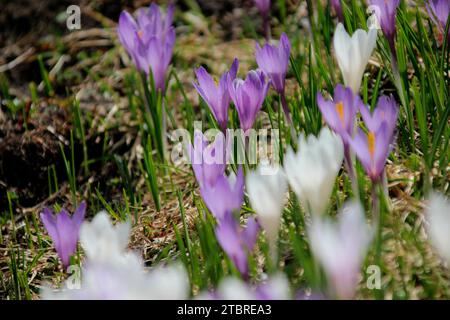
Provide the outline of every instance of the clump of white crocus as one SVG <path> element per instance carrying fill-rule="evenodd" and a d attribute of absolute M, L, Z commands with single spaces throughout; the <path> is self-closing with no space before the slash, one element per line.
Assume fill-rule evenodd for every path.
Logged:
<path fill-rule="evenodd" d="M 74 279 L 68 279 L 64 289 L 56 291 L 49 288 L 44 288 L 41 293 L 41 298 L 45 300 L 167 300 L 182 300 L 188 298 L 189 286 L 185 270 L 181 265 L 177 264 L 166 267 L 158 267 L 150 271 L 146 271 L 142 265 L 137 266 L 133 264 L 129 264 L 125 267 L 120 267 L 112 265 L 92 264 L 88 264 L 82 271 L 82 280 L 79 288 L 76 287 Z"/>
<path fill-rule="evenodd" d="M 82 299 L 102 299 L 126 300 L 131 299 L 141 300 L 170 299 L 179 300 L 188 298 L 189 288 L 188 276 L 184 268 L 177 264 L 167 267 L 157 267 L 151 271 L 147 271 L 138 255 L 134 252 L 127 250 L 130 228 L 129 224 L 121 223 L 114 227 L 106 213 L 102 212 L 95 217 L 91 223 L 85 222 L 81 228 L 80 241 L 86 254 L 86 260 L 80 274 L 76 272 L 69 277 L 62 290 L 53 290 L 49 288 L 44 288 L 41 293 L 41 297 L 48 300 L 59 299 L 69 300 Z"/>
<path fill-rule="evenodd" d="M 362 206 L 359 202 L 353 202 L 346 205 L 338 217 L 338 222 L 332 222 L 327 219 L 319 217 L 314 217 L 312 225 L 308 228 L 308 233 L 311 249 L 313 254 L 323 267 L 327 275 L 333 294 L 339 298 L 344 299 L 350 299 L 354 297 L 355 292 L 358 282 L 358 278 L 362 264 L 373 236 L 373 230 L 366 223 L 365 217 Z"/>
<path fill-rule="evenodd" d="M 291 147 L 285 156 L 284 166 L 287 178 L 291 187 L 296 194 L 304 208 L 312 214 L 320 215 L 326 210 L 333 188 L 338 173 L 342 165 L 343 159 L 343 144 L 341 139 L 325 127 L 321 131 L 318 137 L 310 134 L 306 139 L 304 135 L 300 136 L 298 144 L 298 152 L 295 154 Z"/>
<path fill-rule="evenodd" d="M 116 226 L 113 225 L 107 213 L 103 211 L 96 215 L 92 222 L 84 222 L 80 231 L 80 242 L 86 255 L 87 260 L 90 263 L 105 264 L 121 266 L 128 264 L 135 258 L 137 259 L 137 255 L 132 252 L 127 252 L 126 249 L 128 244 L 131 227 L 130 223 L 126 222 L 117 224 Z M 140 260 L 131 263 L 134 263 L 140 264 Z"/>
<path fill-rule="evenodd" d="M 287 300 L 292 298 L 288 281 L 286 277 L 283 273 L 277 273 L 270 277 L 263 283 L 256 286 L 251 286 L 239 279 L 232 277 L 225 278 L 220 284 L 216 293 L 206 298 L 215 298 L 223 300 Z M 201 297 L 205 299 L 205 296 Z"/>
<path fill-rule="evenodd" d="M 431 239 L 432 244 L 438 251 L 441 256 L 450 264 L 450 200 L 441 194 L 436 192 L 432 192 L 429 198 L 429 204 L 426 213 L 428 224 L 428 233 Z"/>
<path fill-rule="evenodd" d="M 246 178 L 246 188 L 252 207 L 256 212 L 260 223 L 266 234 L 272 257 L 275 261 L 277 253 L 276 250 L 276 243 L 281 221 L 281 215 L 285 203 L 287 188 L 287 181 L 281 166 L 271 166 L 266 163 L 261 163 L 258 167 L 256 171 L 249 173 Z"/>
<path fill-rule="evenodd" d="M 376 45 L 377 33 L 377 28 L 372 28 L 367 32 L 361 29 L 356 30 L 352 36 L 348 34 L 343 25 L 339 23 L 336 29 L 334 37 L 334 48 L 336 57 L 346 86 L 351 88 L 355 94 L 359 93 L 363 75 L 369 60 Z"/>

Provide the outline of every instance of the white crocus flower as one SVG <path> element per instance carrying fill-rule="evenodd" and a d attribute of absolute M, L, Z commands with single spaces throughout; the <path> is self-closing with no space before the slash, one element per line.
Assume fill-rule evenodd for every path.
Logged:
<path fill-rule="evenodd" d="M 246 188 L 252 207 L 257 213 L 261 227 L 265 230 L 273 259 L 276 259 L 276 243 L 278 232 L 280 227 L 282 211 L 285 203 L 287 187 L 287 182 L 283 171 L 280 167 L 270 166 L 263 163 L 258 166 L 257 171 L 248 173 L 246 180 Z"/>
<path fill-rule="evenodd" d="M 351 88 L 355 94 L 359 93 L 363 75 L 369 60 L 376 45 L 377 35 L 377 29 L 372 28 L 367 32 L 361 29 L 356 30 L 352 36 L 348 34 L 343 25 L 339 23 L 336 29 L 334 37 L 334 47 L 335 53 L 340 69 L 342 73 L 345 85 Z"/>
<path fill-rule="evenodd" d="M 428 226 L 428 233 L 434 246 L 438 251 L 440 255 L 450 263 L 450 202 L 448 198 L 439 193 L 433 192 L 429 198 L 429 205 L 426 211 L 426 214 L 429 225 Z"/>
<path fill-rule="evenodd" d="M 254 300 L 254 294 L 251 289 L 246 283 L 239 279 L 234 277 L 228 277 L 221 282 L 218 288 L 217 293 L 219 299 L 226 300 Z"/>
<path fill-rule="evenodd" d="M 299 139 L 297 155 L 290 147 L 286 155 L 284 166 L 287 178 L 293 190 L 306 210 L 313 214 L 321 215 L 326 210 L 333 188 L 338 173 L 341 167 L 343 160 L 343 145 L 342 140 L 327 128 L 323 128 L 320 133 L 318 138 L 312 135 L 307 136 L 301 135 Z"/>
<path fill-rule="evenodd" d="M 336 223 L 320 217 L 314 217 L 312 225 L 308 228 L 308 233 L 311 249 L 314 255 L 323 267 L 329 279 L 334 294 L 341 299 L 350 299 L 354 296 L 362 263 L 366 254 L 373 236 L 373 231 L 366 223 L 365 216 L 361 204 L 356 201 L 346 205 L 340 214 Z"/>
<path fill-rule="evenodd" d="M 82 279 L 80 288 L 74 288 L 67 285 L 64 290 L 56 291 L 45 287 L 41 293 L 41 298 L 45 300 L 167 300 L 182 300 L 188 298 L 189 288 L 188 277 L 185 270 L 182 266 L 177 264 L 167 267 L 158 267 L 150 271 L 146 271 L 142 265 L 138 266 L 129 263 L 126 267 L 120 267 L 116 265 L 98 264 L 89 264 L 82 270 Z"/>
<path fill-rule="evenodd" d="M 80 231 L 80 242 L 86 255 L 87 259 L 90 263 L 101 263 L 116 264 L 119 266 L 129 263 L 141 263 L 138 261 L 132 262 L 133 257 L 138 257 L 126 252 L 127 245 L 128 245 L 131 228 L 130 223 L 120 223 L 115 226 L 114 227 L 108 215 L 104 210 L 95 216 L 92 222 L 84 222 Z"/>
<path fill-rule="evenodd" d="M 85 222 L 81 230 L 80 240 L 87 258 L 81 271 L 81 278 L 73 279 L 80 274 L 72 274 L 66 282 L 63 290 L 53 290 L 45 287 L 40 294 L 43 299 L 61 299 L 65 300 L 84 299 L 82 300 L 101 299 L 126 300 L 131 299 L 142 300 L 171 299 L 176 300 L 187 299 L 189 292 L 188 276 L 183 266 L 177 264 L 167 267 L 157 267 L 149 271 L 144 266 L 140 257 L 134 252 L 126 250 L 130 233 L 130 227 L 128 223 L 120 223 L 114 227 L 107 214 L 102 212 L 95 217 L 91 223 Z"/>
<path fill-rule="evenodd" d="M 283 273 L 276 273 L 264 282 L 256 286 L 251 286 L 247 283 L 239 279 L 232 277 L 225 278 L 220 284 L 215 295 L 207 297 L 203 294 L 202 298 L 217 298 L 223 300 L 287 300 L 292 299 L 289 285 L 289 281 Z"/>

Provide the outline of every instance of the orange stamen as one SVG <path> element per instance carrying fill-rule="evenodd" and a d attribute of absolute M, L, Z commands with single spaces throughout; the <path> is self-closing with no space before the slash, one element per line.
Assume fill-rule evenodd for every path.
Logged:
<path fill-rule="evenodd" d="M 368 146 L 369 152 L 372 158 L 374 157 L 375 151 L 375 146 L 376 138 L 374 132 L 370 131 L 368 134 L 367 138 L 368 142 Z"/>
<path fill-rule="evenodd" d="M 141 30 L 140 29 L 137 33 L 140 39 L 142 39 L 143 35 L 143 31 Z"/>
<path fill-rule="evenodd" d="M 342 124 L 344 125 L 344 105 L 342 101 L 338 103 L 335 106 L 337 112 Z"/>

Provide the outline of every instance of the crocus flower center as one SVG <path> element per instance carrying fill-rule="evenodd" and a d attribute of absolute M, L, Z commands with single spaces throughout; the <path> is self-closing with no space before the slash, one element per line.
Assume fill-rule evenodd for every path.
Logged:
<path fill-rule="evenodd" d="M 143 35 L 143 31 L 141 30 L 140 29 L 137 33 L 139 38 L 142 39 Z"/>
<path fill-rule="evenodd" d="M 337 112 L 339 117 L 342 124 L 344 125 L 344 105 L 342 101 L 338 103 L 335 106 Z"/>
<path fill-rule="evenodd" d="M 370 131 L 368 134 L 367 138 L 368 140 L 368 146 L 369 152 L 372 158 L 374 157 L 375 151 L 375 146 L 376 138 L 374 132 Z"/>

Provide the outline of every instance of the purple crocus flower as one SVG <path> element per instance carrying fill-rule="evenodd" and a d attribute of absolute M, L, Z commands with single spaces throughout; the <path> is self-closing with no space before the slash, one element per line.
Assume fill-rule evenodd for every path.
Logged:
<path fill-rule="evenodd" d="M 395 47 L 396 25 L 396 15 L 397 7 L 399 6 L 400 0 L 369 0 L 370 5 L 374 7 L 374 10 L 379 22 L 382 29 L 383 33 L 387 39 L 391 48 L 392 52 L 395 52 Z"/>
<path fill-rule="evenodd" d="M 197 91 L 209 107 L 220 127 L 222 131 L 226 131 L 228 120 L 228 111 L 230 102 L 230 98 L 228 90 L 228 82 L 227 80 L 228 74 L 233 81 L 236 77 L 239 64 L 239 60 L 235 59 L 229 71 L 222 75 L 217 86 L 214 80 L 203 67 L 201 67 L 195 71 L 198 80 L 198 84 L 194 82 L 193 84 Z"/>
<path fill-rule="evenodd" d="M 175 42 L 175 30 L 171 25 L 173 17 L 174 6 L 170 6 L 164 19 L 158 5 L 152 4 L 148 10 L 140 9 L 137 15 L 137 23 L 134 19 L 128 12 L 124 11 L 121 14 L 119 20 L 118 33 L 120 41 L 130 55 L 138 70 L 145 72 L 148 75 L 152 71 L 156 89 L 164 91 L 165 85 L 165 76 L 172 57 L 173 49 Z"/>
<path fill-rule="evenodd" d="M 334 96 L 333 100 L 325 100 L 319 91 L 317 95 L 317 102 L 323 117 L 326 122 L 336 134 L 340 135 L 345 145 L 347 144 L 347 137 L 351 137 L 353 134 L 357 112 L 361 105 L 363 105 L 362 101 L 359 95 L 354 95 L 352 90 L 339 84 L 336 87 L 334 91 Z"/>
<path fill-rule="evenodd" d="M 380 127 L 383 122 L 387 122 L 388 135 L 392 136 L 394 133 L 399 109 L 397 104 L 394 98 L 386 96 L 381 96 L 374 111 L 371 113 L 368 106 L 364 105 L 363 103 L 359 104 L 359 110 L 363 119 L 365 124 L 369 131 L 376 132 Z"/>
<path fill-rule="evenodd" d="M 149 32 L 148 36 L 159 34 L 167 34 L 170 30 L 172 25 L 175 6 L 173 4 L 169 5 L 165 17 L 162 13 L 159 7 L 154 2 L 147 8 L 142 8 L 138 9 L 137 14 L 137 20 L 138 24 L 141 28 L 141 30 L 145 30 Z"/>
<path fill-rule="evenodd" d="M 257 42 L 256 47 L 256 60 L 259 68 L 270 78 L 272 85 L 278 94 L 284 94 L 285 88 L 285 79 L 288 67 L 291 48 L 290 42 L 286 34 L 284 32 L 281 36 L 280 41 L 278 46 L 267 44 L 267 43 L 261 48 Z"/>
<path fill-rule="evenodd" d="M 349 139 L 349 143 L 364 167 L 367 173 L 373 182 L 379 182 L 382 176 L 387 159 L 392 147 L 391 147 L 394 140 L 394 133 L 398 112 L 397 107 L 392 98 L 383 97 L 379 101 L 376 110 L 372 115 L 367 111 L 362 112 L 363 118 L 368 129 L 367 134 L 360 128 L 353 139 Z"/>
<path fill-rule="evenodd" d="M 207 139 L 200 130 L 195 130 L 194 135 L 194 147 L 192 144 L 188 143 L 188 152 L 195 176 L 201 189 L 210 188 L 216 185 L 216 181 L 224 174 L 226 168 L 227 162 L 225 146 L 225 137 L 221 132 L 216 136 L 213 143 L 209 144 Z"/>
<path fill-rule="evenodd" d="M 450 16 L 450 0 L 427 0 L 426 3 L 427 10 L 429 15 L 432 20 L 437 26 L 439 30 L 442 35 L 444 34 L 446 28 L 447 22 Z M 450 41 L 450 31 L 448 35 Z"/>
<path fill-rule="evenodd" d="M 291 123 L 290 114 L 285 95 L 285 80 L 289 62 L 291 47 L 289 39 L 285 33 L 283 33 L 280 39 L 278 47 L 268 44 L 266 44 L 261 48 L 257 42 L 256 47 L 256 60 L 259 67 L 271 81 L 273 87 L 281 97 L 282 105 L 284 111 L 287 119 Z"/>
<path fill-rule="evenodd" d="M 269 0 L 254 0 L 255 5 L 263 16 L 268 15 L 270 9 L 271 1 Z"/>
<path fill-rule="evenodd" d="M 218 241 L 222 248 L 232 261 L 235 266 L 245 279 L 248 277 L 248 260 L 247 253 L 252 251 L 257 239 L 258 229 L 259 231 L 259 225 L 253 217 L 250 217 L 247 222 L 247 226 L 244 230 L 235 219 L 231 213 L 228 213 L 223 219 L 219 220 L 216 230 L 216 236 Z"/>
<path fill-rule="evenodd" d="M 254 0 L 256 6 L 260 12 L 261 16 L 262 16 L 264 33 L 267 42 L 268 40 L 269 42 L 270 34 L 269 15 L 271 2 L 270 0 Z"/>
<path fill-rule="evenodd" d="M 64 267 L 68 267 L 70 264 L 70 258 L 76 250 L 80 228 L 84 220 L 86 208 L 86 203 L 83 201 L 75 211 L 71 218 L 68 213 L 64 208 L 55 216 L 49 208 L 44 208 L 43 212 L 40 215 L 45 228 L 52 239 L 55 248 L 62 262 Z"/>
<path fill-rule="evenodd" d="M 223 220 L 226 215 L 241 208 L 244 197 L 244 176 L 242 168 L 239 168 L 236 177 L 233 173 L 228 177 L 224 174 L 220 175 L 213 186 L 205 186 L 200 188 L 201 195 L 206 205 L 218 221 Z"/>
<path fill-rule="evenodd" d="M 363 102 L 358 94 L 353 94 L 352 88 L 346 88 L 340 84 L 336 86 L 334 93 L 334 97 L 332 101 L 324 99 L 322 95 L 318 91 L 317 98 L 317 103 L 324 119 L 334 132 L 340 136 L 343 142 L 344 148 L 345 165 L 348 171 L 349 176 L 351 180 L 354 194 L 358 194 L 357 180 L 354 168 L 350 146 L 348 140 L 353 136 L 355 125 L 357 111 L 363 106 Z"/>
<path fill-rule="evenodd" d="M 343 10 L 342 7 L 341 0 L 331 0 L 331 4 L 336 13 L 338 17 L 340 22 L 344 22 Z"/>
<path fill-rule="evenodd" d="M 227 78 L 229 94 L 235 105 L 239 116 L 241 128 L 246 132 L 248 129 L 252 128 L 258 112 L 261 108 L 268 91 L 269 83 L 261 70 L 251 70 L 246 77 L 245 81 L 239 78 L 233 80 L 230 74 Z"/>

